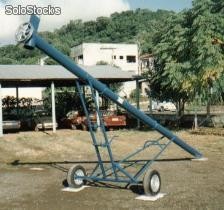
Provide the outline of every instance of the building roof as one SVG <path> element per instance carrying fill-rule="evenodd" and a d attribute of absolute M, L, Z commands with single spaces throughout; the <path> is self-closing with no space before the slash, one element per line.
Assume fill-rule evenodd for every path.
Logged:
<path fill-rule="evenodd" d="M 74 86 L 74 81 L 78 78 L 62 66 L 58 65 L 46 65 L 42 66 L 38 65 L 0 65 L 0 81 L 4 87 L 8 87 L 23 86 L 32 87 L 36 87 L 49 86 L 53 80 L 57 86 Z M 79 66 L 91 75 L 95 78 L 100 80 L 106 83 L 111 82 L 116 82 L 129 81 L 133 80 L 134 72 L 127 72 L 123 71 L 118 68 L 112 66 L 104 65 L 98 65 L 89 67 Z"/>
<path fill-rule="evenodd" d="M 70 48 L 73 48 L 84 45 L 106 45 L 121 46 L 137 46 L 137 44 L 133 43 L 123 43 L 125 42 L 120 43 L 116 43 L 102 42 L 83 42 L 83 43 L 76 45 L 74 45 Z"/>

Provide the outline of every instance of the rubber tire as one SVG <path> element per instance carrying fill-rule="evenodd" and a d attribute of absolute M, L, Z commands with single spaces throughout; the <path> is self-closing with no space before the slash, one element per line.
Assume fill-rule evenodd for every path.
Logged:
<path fill-rule="evenodd" d="M 82 171 L 84 175 L 85 176 L 86 176 L 86 172 L 84 168 L 85 167 L 83 167 L 80 165 L 73 165 L 69 170 L 67 174 L 67 180 L 69 187 L 78 188 L 82 187 L 86 182 L 85 180 L 82 180 L 82 183 L 79 184 L 75 183 L 74 177 L 76 173 L 77 170 L 82 170 Z"/>
<path fill-rule="evenodd" d="M 148 170 L 145 174 L 143 181 L 143 185 L 144 191 L 146 195 L 150 195 L 154 196 L 158 194 L 160 192 L 161 186 L 161 178 L 159 172 L 155 170 L 151 171 L 152 170 Z M 151 180 L 154 175 L 158 176 L 159 180 L 159 187 L 157 191 L 154 191 L 151 184 Z"/>

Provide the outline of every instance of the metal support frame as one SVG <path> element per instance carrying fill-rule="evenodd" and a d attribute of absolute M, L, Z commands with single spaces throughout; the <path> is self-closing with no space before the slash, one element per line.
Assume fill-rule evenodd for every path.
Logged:
<path fill-rule="evenodd" d="M 113 137 L 109 140 L 108 136 L 105 129 L 101 112 L 100 112 L 96 95 L 91 83 L 91 81 L 87 81 L 86 85 L 90 86 L 92 98 L 95 105 L 96 113 L 99 117 L 99 124 L 95 125 L 91 122 L 88 109 L 86 105 L 85 97 L 83 93 L 83 89 L 77 80 L 76 85 L 84 110 L 85 114 L 87 118 L 88 127 L 91 135 L 96 154 L 98 159 L 98 163 L 89 176 L 76 176 L 77 179 L 81 178 L 86 180 L 100 182 L 98 181 L 109 182 L 116 182 L 130 184 L 137 184 L 141 183 L 142 177 L 144 173 L 151 165 L 162 153 L 168 146 L 172 141 L 168 140 L 164 141 L 164 136 L 163 136 L 156 140 L 149 140 L 145 142 L 143 146 L 135 151 L 128 155 L 118 162 L 114 160 L 111 144 L 115 137 Z M 153 155 L 152 159 L 145 161 L 139 166 L 137 170 L 134 174 L 129 172 L 128 169 L 131 167 L 136 167 L 138 162 L 130 162 L 130 158 L 132 158 L 138 155 L 145 150 L 152 147 L 156 147 L 160 150 Z M 106 150 L 109 158 L 109 167 L 103 160 L 102 154 L 102 150 Z M 99 140 L 96 136 L 94 131 L 98 125 L 103 136 L 103 139 Z"/>
<path fill-rule="evenodd" d="M 33 49 L 36 47 L 45 53 L 63 66 L 79 78 L 82 82 L 90 87 L 96 110 L 99 117 L 100 131 L 102 132 L 103 140 L 99 141 L 94 132 L 94 126 L 90 120 L 89 113 L 81 86 L 78 81 L 76 84 L 87 119 L 89 129 L 98 160 L 98 163 L 90 176 L 76 176 L 77 180 L 79 178 L 94 181 L 99 181 L 120 182 L 129 184 L 133 183 L 137 184 L 140 182 L 140 178 L 149 167 L 161 154 L 172 141 L 174 143 L 190 154 L 200 159 L 203 155 L 198 151 L 173 134 L 173 133 L 133 106 L 113 92 L 104 84 L 94 78 L 77 65 L 72 60 L 50 45 L 40 37 L 37 35 L 37 31 L 39 24 L 39 18 L 36 16 L 31 16 L 30 23 L 23 24 L 20 28 L 21 31 L 17 32 L 19 41 L 24 42 L 24 47 L 28 49 Z M 156 140 L 146 141 L 144 145 L 120 161 L 116 162 L 113 155 L 111 145 L 113 138 L 109 140 L 105 128 L 99 107 L 96 99 L 95 90 L 105 97 L 109 99 L 124 109 L 140 121 L 162 134 L 162 137 Z M 153 146 L 158 148 L 159 152 L 154 155 L 152 159 L 147 161 L 139 168 L 135 174 L 130 173 L 127 169 L 134 164 L 127 164 L 130 159 L 144 150 Z M 102 150 L 106 150 L 109 157 L 109 167 L 103 161 Z M 165 144 L 163 141 L 166 139 Z M 28 39 L 25 39 L 26 35 Z"/>
<path fill-rule="evenodd" d="M 116 162 L 112 163 L 112 167 L 109 167 L 105 169 L 106 175 L 106 177 L 102 176 L 103 175 L 101 171 L 97 168 L 95 168 L 90 176 L 82 177 L 76 177 L 78 178 L 82 178 L 87 180 L 96 181 L 113 182 L 117 182 L 129 184 L 137 184 L 141 183 L 142 179 L 142 176 L 147 169 L 152 165 L 155 160 L 159 158 L 159 157 L 162 153 L 168 146 L 171 142 L 171 141 L 166 142 L 168 143 L 162 143 L 160 142 L 162 138 L 162 137 L 158 139 L 153 141 L 147 141 L 142 147 L 135 151 L 130 154 L 118 162 Z M 138 161 L 131 161 L 130 158 L 132 158 L 138 155 L 145 150 L 152 147 L 157 146 L 160 150 L 153 157 L 153 158 L 147 161 L 143 161 L 138 166 Z M 130 173 L 127 169 L 131 168 L 129 167 L 133 167 L 138 171 L 134 173 Z M 117 177 L 113 177 L 116 173 Z M 115 173 L 114 171 L 115 168 Z"/>
<path fill-rule="evenodd" d="M 99 110 L 100 105 L 99 102 L 99 93 L 100 92 L 96 91 L 96 105 Z M 100 124 L 100 119 L 98 113 L 97 114 L 96 118 L 97 116 L 97 125 L 99 128 Z"/>

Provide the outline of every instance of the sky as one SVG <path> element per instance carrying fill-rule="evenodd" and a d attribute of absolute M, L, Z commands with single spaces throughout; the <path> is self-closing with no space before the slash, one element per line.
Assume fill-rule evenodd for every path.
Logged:
<path fill-rule="evenodd" d="M 14 44 L 15 42 L 14 34 L 19 25 L 29 19 L 29 16 L 15 15 L 5 15 L 5 5 L 12 5 L 17 7 L 19 5 L 23 6 L 30 5 L 36 5 L 42 7 L 47 5 L 51 5 L 56 7 L 61 7 L 61 12 L 62 14 L 58 16 L 54 15 L 54 16 L 45 15 L 41 17 L 40 31 L 47 30 L 53 31 L 55 29 L 67 23 L 72 19 L 81 19 L 84 21 L 93 20 L 100 16 L 109 16 L 115 12 L 119 12 L 139 8 L 146 8 L 151 10 L 164 9 L 169 10 L 180 11 L 183 9 L 191 7 L 191 0 L 0 0 L 0 20 L 1 24 L 0 37 L 0 46 L 8 44 Z M 29 96 L 33 94 L 33 90 L 25 89 L 20 91 L 20 95 L 24 97 Z M 3 95 L 7 95 L 10 94 L 15 95 L 15 90 L 9 90 L 3 91 Z M 40 98 L 41 94 L 40 90 L 35 97 Z"/>
<path fill-rule="evenodd" d="M 167 10 L 180 11 L 186 8 L 190 8 L 191 6 L 192 0 L 128 0 L 129 4 L 132 9 L 141 8 L 148 8 L 152 10 L 162 9 Z"/>

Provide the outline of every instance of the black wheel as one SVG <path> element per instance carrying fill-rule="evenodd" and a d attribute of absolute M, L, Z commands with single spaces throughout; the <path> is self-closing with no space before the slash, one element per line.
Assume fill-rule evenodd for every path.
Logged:
<path fill-rule="evenodd" d="M 67 181 L 70 187 L 77 188 L 78 188 L 82 187 L 85 183 L 86 181 L 80 178 L 76 178 L 76 176 L 86 176 L 86 172 L 84 168 L 80 165 L 73 165 L 69 170 L 67 176 Z"/>
<path fill-rule="evenodd" d="M 143 185 L 144 191 L 146 195 L 151 195 L 155 196 L 156 195 L 160 192 L 161 184 L 161 178 L 159 172 L 155 170 L 152 171 L 148 170 L 145 174 L 143 181 Z"/>

